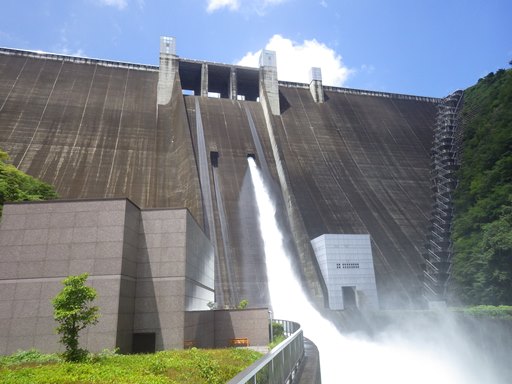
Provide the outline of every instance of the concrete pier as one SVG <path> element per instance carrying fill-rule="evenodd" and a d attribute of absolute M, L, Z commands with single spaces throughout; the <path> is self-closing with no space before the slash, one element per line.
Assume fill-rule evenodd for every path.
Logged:
<path fill-rule="evenodd" d="M 322 83 L 322 78 L 321 69 L 316 67 L 312 67 L 310 71 L 310 83 L 309 88 L 315 102 L 318 103 L 324 103 L 324 95 Z"/>
<path fill-rule="evenodd" d="M 261 80 L 260 98 L 265 97 L 264 92 L 266 95 L 273 115 L 280 115 L 279 91 L 279 87 L 277 75 L 277 65 L 276 52 L 268 50 L 263 50 L 260 57 Z"/>
<path fill-rule="evenodd" d="M 233 100 L 237 100 L 237 75 L 235 67 L 231 67 L 230 70 L 230 75 L 229 94 L 229 98 Z"/>
<path fill-rule="evenodd" d="M 172 90 L 176 71 L 178 66 L 178 62 L 176 54 L 176 42 L 174 37 L 160 37 L 160 60 L 157 95 L 157 101 L 159 105 L 164 105 L 169 103 L 172 97 Z"/>
<path fill-rule="evenodd" d="M 201 97 L 208 97 L 208 93 L 209 91 L 208 86 L 209 82 L 208 80 L 209 76 L 208 69 L 208 65 L 207 63 L 203 63 L 201 67 Z"/>

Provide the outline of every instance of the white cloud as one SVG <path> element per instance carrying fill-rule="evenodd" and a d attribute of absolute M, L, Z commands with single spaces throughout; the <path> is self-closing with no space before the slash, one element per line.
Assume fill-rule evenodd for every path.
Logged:
<path fill-rule="evenodd" d="M 68 36 L 67 38 L 68 33 L 67 24 L 59 30 L 60 36 L 60 41 L 54 45 L 52 49 L 54 53 L 70 56 L 86 57 L 84 50 L 81 48 L 70 48 L 69 45 Z"/>
<path fill-rule="evenodd" d="M 207 11 L 210 13 L 219 10 L 223 8 L 227 8 L 231 11 L 255 12 L 260 15 L 264 14 L 266 9 L 272 6 L 275 6 L 285 2 L 289 0 L 207 0 Z"/>
<path fill-rule="evenodd" d="M 313 67 L 320 67 L 322 72 L 323 85 L 341 86 L 345 83 L 347 79 L 354 71 L 343 64 L 342 57 L 332 49 L 315 39 L 311 40 L 306 40 L 301 44 L 276 34 L 269 41 L 266 45 L 265 49 L 276 51 L 278 75 L 279 80 L 305 83 L 309 83 L 309 70 Z M 245 66 L 258 67 L 261 50 L 256 52 L 248 52 L 237 64 Z"/>
<path fill-rule="evenodd" d="M 273 5 L 277 5 L 283 3 L 288 0 L 263 0 L 263 5 L 266 6 Z M 256 2 L 258 1 L 254 1 L 252 2 Z"/>
<path fill-rule="evenodd" d="M 240 3 L 239 0 L 208 0 L 207 11 L 210 12 L 210 13 L 223 8 L 228 8 L 231 10 L 236 10 L 240 7 Z"/>
<path fill-rule="evenodd" d="M 121 10 L 127 7 L 127 0 L 99 0 L 99 3 L 106 6 L 111 6 L 117 8 Z"/>
<path fill-rule="evenodd" d="M 71 50 L 65 47 L 64 48 L 57 52 L 56 53 L 65 55 L 70 56 L 83 57 L 87 57 L 83 49 L 80 48 L 76 50 Z"/>
<path fill-rule="evenodd" d="M 361 68 L 361 71 L 371 75 L 372 74 L 374 73 L 376 69 L 374 65 L 368 64 L 362 64 L 360 70 Z"/>

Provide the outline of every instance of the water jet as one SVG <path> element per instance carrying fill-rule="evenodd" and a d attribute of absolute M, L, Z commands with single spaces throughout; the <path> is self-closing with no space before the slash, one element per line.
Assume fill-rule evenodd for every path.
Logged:
<path fill-rule="evenodd" d="M 344 382 L 365 384 L 374 382 L 400 384 L 418 383 L 423 384 L 455 384 L 500 383 L 475 346 L 471 344 L 448 317 L 439 324 L 423 323 L 423 329 L 401 327 L 392 331 L 381 333 L 373 340 L 359 336 L 342 335 L 333 323 L 324 318 L 310 302 L 292 268 L 293 258 L 284 245 L 283 236 L 276 220 L 276 207 L 271 198 L 262 176 L 253 159 L 248 160 L 259 212 L 259 229 L 264 242 L 264 246 L 271 306 L 274 317 L 295 321 L 301 324 L 304 330 L 304 336 L 312 341 L 319 348 L 322 380 L 325 384 Z M 428 329 L 429 325 L 438 329 Z"/>

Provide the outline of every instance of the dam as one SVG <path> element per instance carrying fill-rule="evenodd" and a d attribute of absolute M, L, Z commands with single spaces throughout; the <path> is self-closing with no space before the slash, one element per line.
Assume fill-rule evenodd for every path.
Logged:
<path fill-rule="evenodd" d="M 30 175 L 54 185 L 62 199 L 128 198 L 142 209 L 186 208 L 212 243 L 215 255 L 215 300 L 218 306 L 234 306 L 244 298 L 253 306 L 266 306 L 269 301 L 262 240 L 257 230 L 257 212 L 247 159 L 252 156 L 272 183 L 272 190 L 282 217 L 286 243 L 296 256 L 294 265 L 311 300 L 322 308 L 326 300 L 326 287 L 310 241 L 324 234 L 361 234 L 370 235 L 380 307 L 384 309 L 420 307 L 423 299 L 423 258 L 431 208 L 430 176 L 432 143 L 439 99 L 435 98 L 324 86 L 318 68 L 312 71 L 310 84 L 278 81 L 275 52 L 263 51 L 259 69 L 180 58 L 173 38 L 163 37 L 160 42 L 160 65 L 156 66 L 68 56 L 4 48 L 0 49 L 0 147 L 8 153 L 14 165 Z"/>

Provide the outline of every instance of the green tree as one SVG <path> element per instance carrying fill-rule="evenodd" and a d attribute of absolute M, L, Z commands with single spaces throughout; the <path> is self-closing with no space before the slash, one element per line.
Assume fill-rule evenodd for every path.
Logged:
<path fill-rule="evenodd" d="M 462 116 L 464 129 L 462 163 L 459 173 L 459 182 L 455 197 L 455 217 L 453 230 L 454 256 L 452 269 L 453 281 L 452 287 L 463 302 L 475 305 L 486 304 L 497 305 L 512 305 L 512 69 L 491 73 L 465 92 Z"/>
<path fill-rule="evenodd" d="M 53 298 L 52 302 L 54 309 L 54 318 L 60 325 L 55 329 L 61 336 L 60 341 L 65 347 L 64 358 L 68 361 L 82 361 L 87 355 L 87 350 L 79 348 L 79 332 L 90 325 L 96 324 L 99 318 L 98 307 L 91 306 L 91 302 L 96 298 L 97 294 L 95 289 L 84 284 L 89 274 L 85 273 L 77 276 L 70 276 L 62 281 L 64 288 Z"/>
<path fill-rule="evenodd" d="M 502 207 L 499 217 L 492 222 L 482 226 L 483 231 L 479 249 L 486 263 L 486 289 L 484 293 L 487 297 L 487 303 L 494 305 L 498 305 L 502 303 L 512 303 L 512 206 Z"/>
<path fill-rule="evenodd" d="M 246 309 L 249 303 L 247 299 L 242 299 L 239 303 L 237 307 L 237 309 Z"/>
<path fill-rule="evenodd" d="M 46 200 L 58 198 L 57 192 L 56 194 L 54 187 L 30 176 L 19 170 L 9 163 L 9 157 L 6 152 L 0 150 L 0 215 L 1 217 L 3 204 L 6 202 Z"/>

